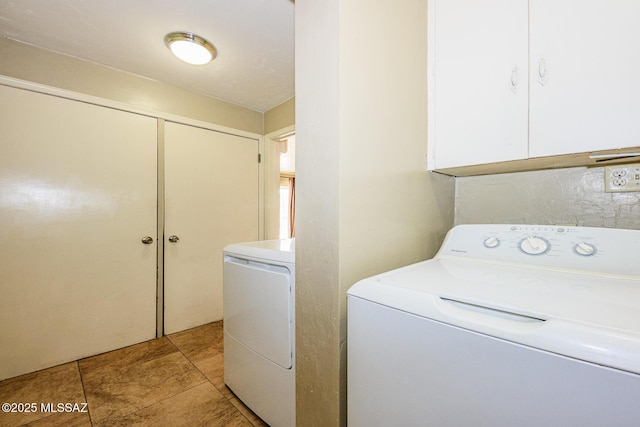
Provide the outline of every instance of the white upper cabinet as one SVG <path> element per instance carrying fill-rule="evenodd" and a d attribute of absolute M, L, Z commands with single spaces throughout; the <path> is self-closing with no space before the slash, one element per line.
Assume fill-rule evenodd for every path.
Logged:
<path fill-rule="evenodd" d="M 530 43 L 531 57 L 530 132 L 529 157 L 536 157 L 640 146 L 640 0 L 583 1 L 567 0 L 531 0 L 530 5 Z"/>
<path fill-rule="evenodd" d="M 429 169 L 443 169 L 527 159 L 628 148 L 640 146 L 640 24 L 640 0 L 587 1 L 567 0 L 429 0 Z"/>
<path fill-rule="evenodd" d="M 429 169 L 435 169 L 524 158 L 527 154 L 528 62 L 528 33 L 527 29 L 528 13 L 526 0 L 495 0 L 485 1 L 463 0 L 430 0 L 429 7 Z"/>

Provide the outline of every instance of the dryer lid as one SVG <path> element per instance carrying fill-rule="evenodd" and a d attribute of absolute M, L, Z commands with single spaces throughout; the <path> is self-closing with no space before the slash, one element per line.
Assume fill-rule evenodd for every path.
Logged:
<path fill-rule="evenodd" d="M 225 254 L 240 258 L 249 257 L 253 259 L 257 259 L 269 263 L 282 263 L 295 264 L 295 238 L 290 239 L 268 240 L 229 244 L 224 249 Z"/>

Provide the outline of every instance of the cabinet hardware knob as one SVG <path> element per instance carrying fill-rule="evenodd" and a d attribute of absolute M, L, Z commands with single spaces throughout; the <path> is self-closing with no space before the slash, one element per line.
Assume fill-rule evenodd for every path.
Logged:
<path fill-rule="evenodd" d="M 546 82 L 547 78 L 547 72 L 546 59 L 544 58 L 540 58 L 538 62 L 538 81 L 541 86 L 544 86 Z"/>
<path fill-rule="evenodd" d="M 141 239 L 141 240 L 143 244 L 149 244 L 153 243 L 153 238 L 149 236 L 146 236 Z"/>
<path fill-rule="evenodd" d="M 180 241 L 179 237 L 175 235 L 171 235 L 172 236 L 169 236 L 168 240 L 170 241 L 168 242 L 176 243 Z"/>

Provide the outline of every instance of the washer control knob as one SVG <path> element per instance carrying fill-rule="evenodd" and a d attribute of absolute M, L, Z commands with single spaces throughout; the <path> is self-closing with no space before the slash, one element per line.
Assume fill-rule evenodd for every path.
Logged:
<path fill-rule="evenodd" d="M 548 241 L 543 238 L 536 236 L 528 236 L 522 240 L 519 245 L 520 249 L 525 253 L 529 255 L 540 255 L 545 253 L 549 251 L 550 247 Z"/>
<path fill-rule="evenodd" d="M 589 243 L 584 242 L 580 242 L 574 247 L 574 251 L 578 254 L 582 256 L 591 256 L 595 254 L 596 250 L 595 246 Z"/>
<path fill-rule="evenodd" d="M 489 237 L 484 240 L 484 246 L 488 248 L 495 248 L 499 246 L 500 244 L 500 240 L 497 238 L 493 236 Z"/>

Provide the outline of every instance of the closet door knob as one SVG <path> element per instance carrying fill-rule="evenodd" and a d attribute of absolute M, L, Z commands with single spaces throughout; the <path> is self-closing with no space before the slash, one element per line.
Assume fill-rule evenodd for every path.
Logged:
<path fill-rule="evenodd" d="M 168 238 L 169 242 L 176 243 L 180 241 L 179 237 L 175 235 L 172 235 Z"/>
<path fill-rule="evenodd" d="M 143 244 L 149 244 L 153 243 L 153 238 L 149 236 L 145 236 L 147 237 L 143 237 L 141 240 Z"/>

